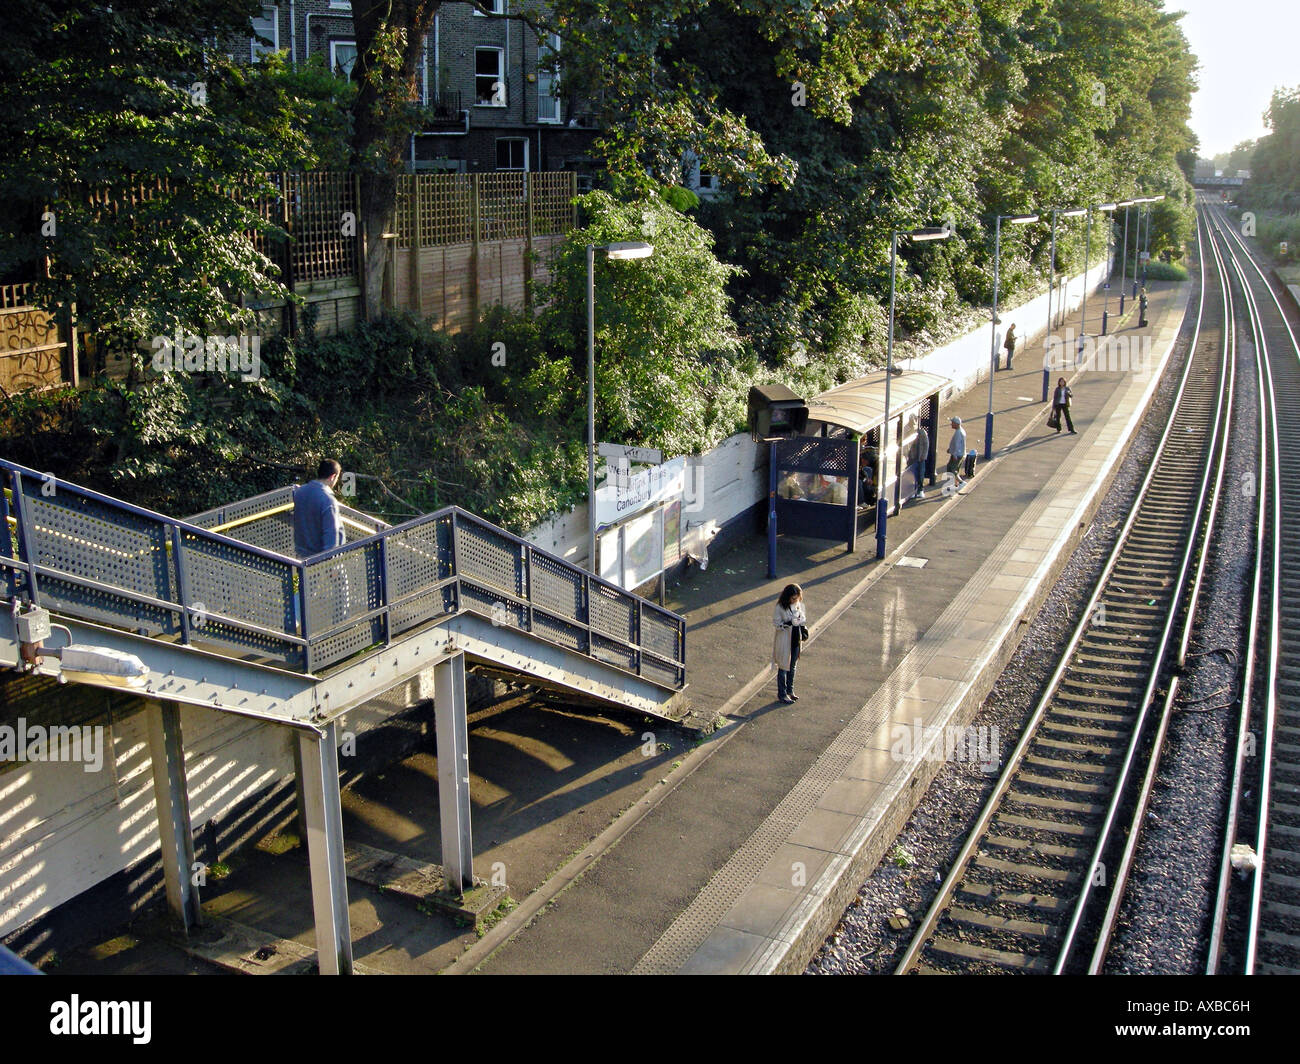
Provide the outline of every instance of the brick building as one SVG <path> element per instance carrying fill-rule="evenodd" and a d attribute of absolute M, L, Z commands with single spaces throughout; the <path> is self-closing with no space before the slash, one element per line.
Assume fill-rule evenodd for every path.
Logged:
<path fill-rule="evenodd" d="M 411 138 L 407 165 L 418 171 L 442 170 L 459 172 L 575 170 L 583 186 L 590 183 L 593 167 L 589 148 L 595 132 L 594 116 L 582 102 L 562 93 L 562 78 L 550 68 L 563 49 L 558 36 L 543 40 L 520 19 L 487 17 L 467 3 L 443 3 L 426 37 L 416 75 L 416 90 L 429 115 L 424 130 Z M 295 67 L 319 55 L 336 71 L 350 76 L 357 52 L 349 0 L 284 0 L 264 4 L 252 25 L 257 36 L 233 45 L 234 58 L 252 63 L 269 50 L 283 51 Z M 497 13 L 508 15 L 520 0 L 493 0 Z"/>

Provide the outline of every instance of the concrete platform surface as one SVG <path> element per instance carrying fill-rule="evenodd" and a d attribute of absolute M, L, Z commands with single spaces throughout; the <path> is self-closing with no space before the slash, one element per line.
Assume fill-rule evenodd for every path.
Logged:
<path fill-rule="evenodd" d="M 802 970 L 892 841 L 940 765 L 926 747 L 973 716 L 1087 525 L 1145 409 L 1183 322 L 1191 284 L 1152 284 L 1148 328 L 1138 330 L 1134 311 L 1111 321 L 1113 334 L 1149 347 L 1146 369 L 1070 369 L 1076 435 L 1055 434 L 1043 424 L 1041 339 L 1025 346 L 1014 371 L 999 371 L 994 378 L 995 454 L 963 494 L 950 498 L 935 487 L 888 522 L 890 556 L 876 562 L 874 533 L 860 539 L 856 555 L 830 542 L 781 538 L 776 581 L 766 580 L 765 540 L 759 535 L 677 586 L 670 605 L 687 617 L 691 700 L 721 709 L 733 723 L 683 759 L 680 766 L 479 942 L 446 971 L 496 973 L 758 973 Z M 777 703 L 770 658 L 772 604 L 782 586 L 793 581 L 803 586 L 813 636 L 799 665 L 795 706 Z M 945 406 L 965 420 L 969 446 L 982 451 L 988 391 L 983 383 Z M 1101 300 L 1089 300 L 1089 329 L 1100 327 Z M 950 439 L 946 428 L 936 442 L 941 453 Z M 1062 328 L 1080 331 L 1077 313 Z"/>

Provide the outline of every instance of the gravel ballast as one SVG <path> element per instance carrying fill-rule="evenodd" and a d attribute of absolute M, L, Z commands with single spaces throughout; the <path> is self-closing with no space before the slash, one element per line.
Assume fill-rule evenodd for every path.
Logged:
<path fill-rule="evenodd" d="M 997 772 L 986 773 L 976 761 L 951 761 L 943 767 L 883 862 L 861 888 L 839 925 L 807 967 L 806 974 L 891 974 L 908 943 L 915 923 L 923 917 L 997 779 Z M 1008 665 L 971 723 L 977 727 L 998 728 L 1003 757 L 1014 747 L 1064 649 L 1128 514 L 1166 424 L 1187 353 L 1191 331 L 1189 318 L 1147 412 L 1096 516 Z M 1192 714 L 1180 733 L 1184 745 L 1198 743 L 1199 728 L 1212 727 L 1191 718 L 1210 714 Z M 1183 927 L 1180 913 L 1171 928 L 1194 944 L 1201 926 Z M 1223 773 L 1222 746 L 1206 739 L 1207 755 Z M 1206 815 L 1219 822 L 1219 803 L 1207 801 Z M 1209 678 L 1192 691 L 1193 695 L 1219 686 Z M 1211 666 L 1225 663 L 1222 655 L 1196 659 Z M 895 929 L 899 909 L 912 926 Z M 1142 918 L 1135 912 L 1126 925 L 1136 931 Z M 1154 878 L 1150 888 L 1157 896 L 1162 888 Z M 1159 956 L 1160 950 L 1154 945 L 1146 952 Z M 1192 968 L 1160 968 L 1169 971 Z"/>

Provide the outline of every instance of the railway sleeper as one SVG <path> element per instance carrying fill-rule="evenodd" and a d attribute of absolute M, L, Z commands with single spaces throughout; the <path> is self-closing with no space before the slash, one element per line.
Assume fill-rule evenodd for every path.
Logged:
<path fill-rule="evenodd" d="M 1043 842 L 1033 839 L 1026 839 L 1001 835 L 988 835 L 984 841 L 985 845 L 1010 850 L 1072 860 L 1083 860 L 1088 853 L 1082 848 Z"/>
<path fill-rule="evenodd" d="M 1129 694 L 1132 690 L 1132 686 L 1106 683 L 1088 676 L 1073 677 L 1068 670 L 1061 682 L 1062 687 L 1070 686 L 1083 688 L 1087 691 L 1101 691 L 1119 695 Z"/>
<path fill-rule="evenodd" d="M 1035 738 L 1036 744 L 1050 749 L 1100 757 L 1118 757 L 1122 752 L 1121 746 L 1101 745 L 1093 743 L 1083 743 L 1054 739 L 1040 735 Z"/>
<path fill-rule="evenodd" d="M 1300 906 L 1290 904 L 1283 902 L 1268 900 L 1263 900 L 1260 907 L 1269 914 L 1294 920 L 1300 920 Z"/>
<path fill-rule="evenodd" d="M 1042 722 L 1044 728 L 1070 735 L 1076 735 L 1093 739 L 1113 739 L 1120 743 L 1127 737 L 1127 733 L 1106 729 L 1086 727 L 1049 719 Z"/>
<path fill-rule="evenodd" d="M 1099 784 L 1041 776 L 1027 772 L 1021 772 L 1017 778 L 1017 782 L 1047 789 L 1059 789 L 1074 793 L 1105 797 L 1111 793 L 1111 787 Z"/>
<path fill-rule="evenodd" d="M 1029 956 L 1022 953 L 1000 950 L 936 936 L 927 946 L 930 950 L 966 961 L 978 961 L 1004 968 L 1015 969 L 1047 974 L 1051 972 L 1053 966 L 1051 960 L 1047 958 Z"/>
<path fill-rule="evenodd" d="M 994 826 L 1005 825 L 1013 827 L 1020 827 L 1035 831 L 1056 833 L 1073 836 L 1087 836 L 1093 833 L 1091 826 L 1082 824 L 1060 822 L 999 811 L 993 822 Z"/>
<path fill-rule="evenodd" d="M 1007 793 L 1004 799 L 1036 807 L 1075 815 L 1081 817 L 1099 817 L 1105 814 L 1105 806 L 1093 803 L 1081 802 L 1012 790 Z"/>
<path fill-rule="evenodd" d="M 1068 912 L 1069 901 L 1051 894 L 1004 891 L 994 884 L 976 879 L 967 879 L 958 884 L 958 893 L 984 899 L 993 903 L 1034 909 L 1045 912 Z"/>
<path fill-rule="evenodd" d="M 1300 953 L 1300 936 L 1270 929 L 1261 928 L 1259 934 L 1260 941 L 1293 953 Z"/>
<path fill-rule="evenodd" d="M 1070 675 L 1076 675 L 1123 681 L 1131 681 L 1133 685 L 1145 681 L 1147 674 L 1137 670 L 1114 668 L 1104 668 L 1096 666 L 1072 663 L 1068 671 Z"/>
<path fill-rule="evenodd" d="M 1056 771 L 1081 773 L 1097 776 L 1111 777 L 1115 774 L 1113 766 L 1082 761 L 1067 761 L 1030 754 L 1025 757 L 1024 763 L 1038 767 Z"/>
<path fill-rule="evenodd" d="M 1111 723 L 1122 723 L 1131 721 L 1134 712 L 1139 708 L 1140 704 L 1137 699 L 1123 700 L 1065 694 L 1058 691 L 1052 705 L 1051 712 Z M 1125 714 L 1109 712 L 1113 709 L 1122 709 L 1132 711 Z M 1092 707 L 1106 707 L 1105 710 Z"/>
<path fill-rule="evenodd" d="M 1290 893 L 1300 893 L 1300 877 L 1289 875 L 1269 869 L 1266 863 L 1265 880 L 1265 886 Z"/>
<path fill-rule="evenodd" d="M 1045 923 L 1021 920 L 959 907 L 954 907 L 947 910 L 944 915 L 948 921 L 972 927 L 1003 932 L 1012 935 L 1029 937 L 1049 941 L 1060 940 L 1061 930 L 1057 927 Z"/>
<path fill-rule="evenodd" d="M 982 853 L 974 858 L 973 863 L 976 867 L 1033 881 L 1041 881 L 1046 880 L 1058 883 L 1073 884 L 1080 882 L 1080 872 L 1037 865 L 1025 864 L 994 857 Z"/>

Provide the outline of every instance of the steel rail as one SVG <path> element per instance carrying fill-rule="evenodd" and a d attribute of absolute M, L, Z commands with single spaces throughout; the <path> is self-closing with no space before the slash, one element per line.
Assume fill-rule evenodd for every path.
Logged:
<path fill-rule="evenodd" d="M 1265 875 L 1268 862 L 1269 803 L 1272 791 L 1272 759 L 1277 718 L 1277 667 L 1281 654 L 1281 599 L 1282 489 L 1278 419 L 1278 399 L 1274 381 L 1273 360 L 1267 357 L 1264 364 L 1269 369 L 1265 379 L 1269 410 L 1271 486 L 1275 501 L 1270 529 L 1274 546 L 1274 563 L 1271 574 L 1267 684 L 1263 709 L 1263 748 L 1259 751 L 1261 763 L 1255 849 L 1257 864 L 1251 889 L 1244 974 L 1253 974 L 1258 960 L 1258 941 Z M 1291 342 L 1292 351 L 1300 358 L 1300 344 L 1276 293 L 1244 240 L 1228 226 L 1220 226 L 1232 243 L 1237 245 L 1266 289 Z"/>
<path fill-rule="evenodd" d="M 1267 374 L 1264 337 L 1257 323 L 1258 309 L 1230 245 L 1227 250 L 1246 292 L 1245 302 L 1255 327 L 1254 353 L 1257 384 L 1256 481 L 1257 502 L 1255 518 L 1254 555 L 1255 559 L 1244 658 L 1240 672 L 1240 710 L 1238 714 L 1232 773 L 1224 827 L 1206 960 L 1206 974 L 1218 974 L 1227 922 L 1228 902 L 1231 890 L 1231 851 L 1236 839 L 1244 784 L 1246 743 L 1249 732 L 1257 659 L 1257 643 L 1261 616 L 1265 610 L 1264 577 L 1269 506 L 1272 493 L 1268 490 L 1267 477 L 1269 456 L 1268 409 L 1265 380 Z M 1210 224 L 1219 225 L 1208 205 L 1205 214 Z M 1272 566 L 1276 570 L 1276 546 Z"/>
<path fill-rule="evenodd" d="M 1207 549 L 1213 538 L 1227 462 L 1235 388 L 1236 332 L 1236 311 L 1228 281 L 1228 274 L 1223 256 L 1207 226 L 1206 235 L 1223 284 L 1222 294 L 1225 311 L 1223 372 L 1226 383 L 1218 411 L 1219 416 L 1209 448 L 1217 456 L 1208 510 L 1205 517 L 1199 560 L 1196 564 L 1191 591 L 1183 610 L 1185 621 L 1178 647 L 1177 666 L 1181 669 L 1185 662 L 1187 649 L 1195 623 L 1199 598 L 1207 566 Z M 1146 812 L 1158 770 L 1179 680 L 1175 676 L 1164 701 L 1148 761 L 1129 822 L 1124 845 L 1116 870 L 1107 907 L 1102 919 L 1087 974 L 1099 974 L 1104 963 L 1141 836 Z M 1208 481 L 1203 486 L 1195 512 L 1202 513 Z M 1198 539 L 1194 534 L 1189 541 L 1189 553 L 1195 551 Z"/>
<path fill-rule="evenodd" d="M 1171 608 L 1162 628 L 1145 689 L 1140 700 L 1140 708 L 1124 758 L 1090 862 L 1084 874 L 1083 885 L 1052 974 L 1063 974 L 1089 899 L 1089 895 L 1104 853 L 1110 842 L 1110 832 L 1125 797 L 1129 776 L 1142 742 L 1148 713 L 1166 666 L 1169 645 L 1186 587 L 1187 574 L 1198 539 L 1197 530 L 1201 524 L 1210 480 L 1210 465 L 1206 465 L 1196 501 L 1190 512 L 1188 536 L 1170 598 Z M 1232 378 L 1231 361 L 1225 354 L 1221 362 L 1214 420 L 1216 439 L 1218 427 L 1224 415 L 1225 393 L 1230 394 Z M 1170 436 L 1180 410 L 1183 396 L 1181 387 L 1179 400 L 1171 414 L 1164 439 L 1152 465 L 1157 466 L 1166 441 Z M 1225 277 L 1222 295 L 1225 317 L 1225 336 L 1231 316 Z M 1197 360 L 1194 345 L 1188 355 L 1188 368 Z M 1133 507 L 1132 516 L 1136 517 L 1144 500 L 1140 498 Z M 1184 623 L 1189 628 L 1194 618 L 1186 613 Z M 1201 257 L 1202 277 L 1205 272 L 1204 256 Z M 1213 453 L 1213 438 L 1206 452 Z"/>
<path fill-rule="evenodd" d="M 896 967 L 895 974 L 905 974 L 912 969 L 925 946 L 931 938 L 956 891 L 970 861 L 1019 771 L 1021 764 L 1058 692 L 1061 682 L 1080 643 L 1091 628 L 1095 609 L 1106 592 L 1108 582 L 1120 559 L 1140 511 L 1160 468 L 1160 459 L 1169 444 L 1178 411 L 1181 407 L 1193 366 L 1204 317 L 1205 293 L 1202 283 L 1193 335 L 1168 421 L 1127 516 L 1076 625 L 1014 751 L 1008 758 L 1004 770 L 976 820 L 912 940 Z M 1086 881 L 1091 882 L 1093 863 Z M 1086 897 L 1086 886 L 1081 899 Z"/>

